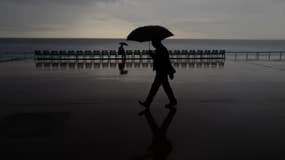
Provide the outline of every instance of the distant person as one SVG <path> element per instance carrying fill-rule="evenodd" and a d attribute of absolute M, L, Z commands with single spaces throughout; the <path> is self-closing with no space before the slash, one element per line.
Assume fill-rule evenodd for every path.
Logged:
<path fill-rule="evenodd" d="M 126 55 L 125 51 L 124 46 L 127 46 L 128 44 L 124 42 L 121 42 L 119 43 L 120 45 L 118 49 L 118 55 L 119 55 L 123 56 L 121 58 L 121 63 L 119 63 L 119 70 L 121 75 L 127 74 L 128 72 L 129 71 L 125 70 L 126 59 Z"/>
<path fill-rule="evenodd" d="M 176 105 L 177 105 L 177 101 L 170 86 L 168 79 L 168 75 L 172 81 L 173 77 L 174 79 L 174 73 L 176 72 L 170 61 L 169 56 L 168 50 L 166 48 L 161 42 L 161 40 L 152 40 L 152 44 L 155 49 L 155 53 L 150 53 L 151 58 L 152 56 L 153 62 L 153 70 L 156 71 L 156 75 L 148 96 L 144 102 L 140 101 L 138 102 L 142 105 L 147 108 L 149 108 L 160 86 L 162 85 L 169 99 L 170 103 L 165 106 L 166 107 L 172 107 Z"/>
<path fill-rule="evenodd" d="M 129 45 L 128 44 L 124 42 L 121 42 L 119 43 L 120 45 L 118 49 L 118 55 L 121 55 L 122 59 L 121 60 L 123 61 L 121 62 L 126 61 L 126 55 L 124 47 L 125 46 Z"/>

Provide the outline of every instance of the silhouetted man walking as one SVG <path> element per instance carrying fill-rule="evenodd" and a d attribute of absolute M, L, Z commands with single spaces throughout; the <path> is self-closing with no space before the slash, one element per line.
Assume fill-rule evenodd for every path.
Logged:
<path fill-rule="evenodd" d="M 176 105 L 177 101 L 170 86 L 168 79 L 168 75 L 172 81 L 173 77 L 174 79 L 174 73 L 176 72 L 171 63 L 169 57 L 168 51 L 165 46 L 164 47 L 160 40 L 152 40 L 152 44 L 155 49 L 156 49 L 154 54 L 150 53 L 151 56 L 153 60 L 153 70 L 157 71 L 156 72 L 156 75 L 150 91 L 147 98 L 144 102 L 139 101 L 140 104 L 147 108 L 149 108 L 153 99 L 157 92 L 160 86 L 162 85 L 170 101 L 171 102 L 165 106 L 168 107 L 172 107 Z"/>

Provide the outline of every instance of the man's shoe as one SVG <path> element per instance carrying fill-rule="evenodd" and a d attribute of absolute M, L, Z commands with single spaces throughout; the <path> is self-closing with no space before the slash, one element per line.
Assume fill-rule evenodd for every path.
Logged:
<path fill-rule="evenodd" d="M 177 106 L 177 101 L 172 101 L 174 102 L 170 102 L 170 103 L 165 105 L 165 109 L 166 108 L 172 109 L 175 108 L 176 104 Z"/>
<path fill-rule="evenodd" d="M 147 108 L 137 114 L 140 116 L 141 116 L 145 114 L 146 114 L 147 111 L 148 113 L 149 109 Z"/>
<path fill-rule="evenodd" d="M 148 103 L 140 101 L 138 101 L 138 103 L 148 109 L 150 106 Z"/>

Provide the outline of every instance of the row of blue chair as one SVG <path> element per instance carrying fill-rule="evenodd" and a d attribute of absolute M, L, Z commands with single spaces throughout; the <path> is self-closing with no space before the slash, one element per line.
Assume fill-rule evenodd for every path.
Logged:
<path fill-rule="evenodd" d="M 42 50 L 44 51 L 39 50 L 35 50 L 35 55 L 37 58 L 42 57 L 52 57 L 56 56 L 60 58 L 61 57 L 75 56 L 76 57 L 116 57 L 120 56 L 116 50 L 101 50 L 103 51 L 95 50 L 94 51 L 88 50 L 85 51 L 81 50 L 76 50 L 78 51 L 70 50 L 69 51 L 63 50 L 58 50 L 60 51 L 54 50 Z M 182 58 L 188 58 L 191 56 L 198 58 L 212 58 L 216 57 L 225 58 L 226 51 L 224 50 L 169 50 L 169 54 L 171 57 Z M 154 53 L 154 51 L 152 50 L 126 50 L 126 56 L 129 57 L 134 57 L 138 56 L 140 57 L 144 56 L 148 56 L 150 52 Z"/>

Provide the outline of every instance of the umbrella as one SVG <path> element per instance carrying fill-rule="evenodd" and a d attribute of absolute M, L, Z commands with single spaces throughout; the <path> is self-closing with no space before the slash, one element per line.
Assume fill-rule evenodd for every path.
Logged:
<path fill-rule="evenodd" d="M 118 44 L 128 46 L 128 44 L 124 42 L 121 42 Z"/>
<path fill-rule="evenodd" d="M 175 35 L 169 31 L 169 30 L 164 27 L 155 25 L 152 26 L 145 26 L 137 28 L 134 30 L 128 35 L 127 40 L 129 40 L 141 42 L 156 40 L 162 40 L 169 37 Z"/>

